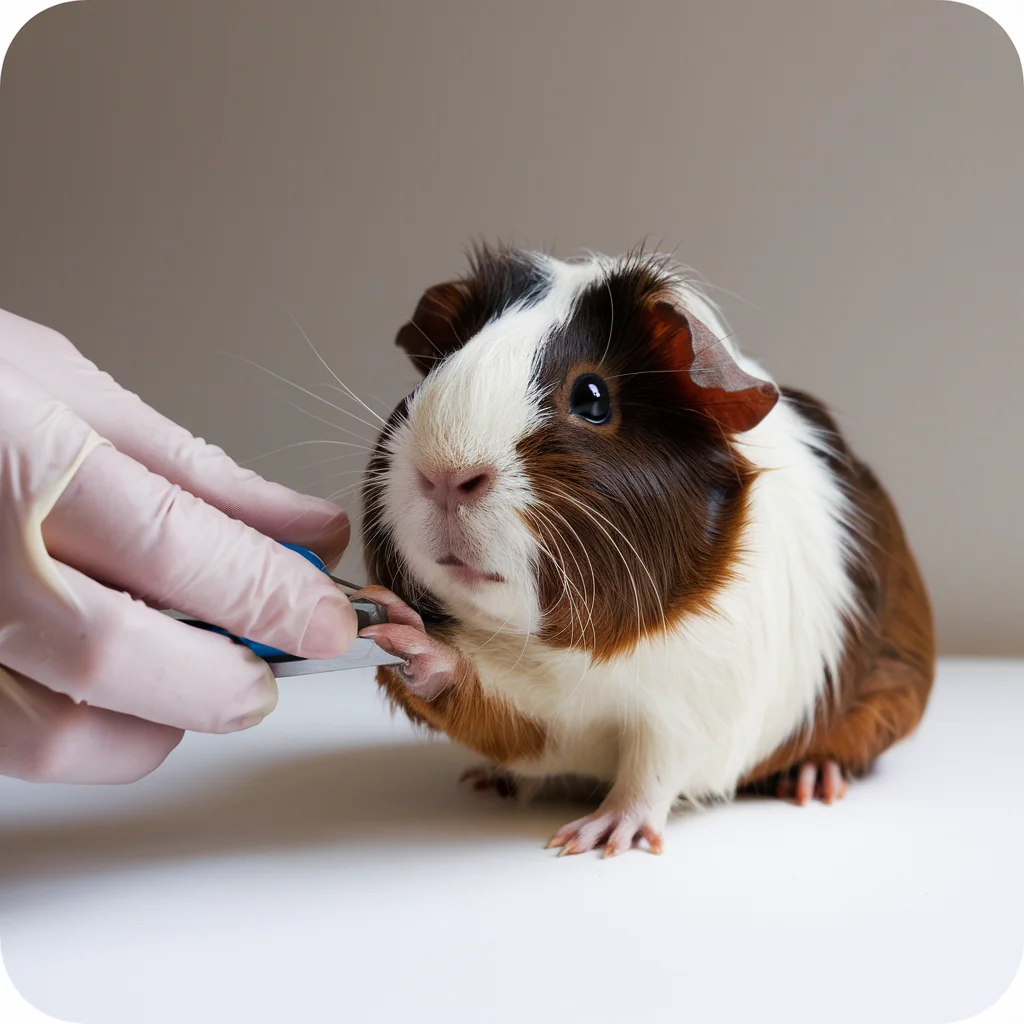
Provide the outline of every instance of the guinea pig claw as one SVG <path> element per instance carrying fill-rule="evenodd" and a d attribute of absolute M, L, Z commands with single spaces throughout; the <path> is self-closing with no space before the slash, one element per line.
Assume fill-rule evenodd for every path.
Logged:
<path fill-rule="evenodd" d="M 796 802 L 801 806 L 808 804 L 814 797 L 818 775 L 818 766 L 813 763 L 804 763 L 799 770 L 796 785 Z"/>
<path fill-rule="evenodd" d="M 837 799 L 841 799 L 846 795 L 847 784 L 840 766 L 834 761 L 829 760 L 825 764 L 822 770 L 821 785 L 822 799 L 829 805 Z"/>
<path fill-rule="evenodd" d="M 661 834 L 649 826 L 643 826 L 639 833 L 639 837 L 647 843 L 647 851 L 652 854 L 660 856 L 663 852 L 663 838 Z"/>

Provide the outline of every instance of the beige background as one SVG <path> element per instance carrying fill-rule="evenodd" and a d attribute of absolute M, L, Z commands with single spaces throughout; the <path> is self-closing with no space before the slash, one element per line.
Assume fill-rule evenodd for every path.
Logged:
<path fill-rule="evenodd" d="M 0 306 L 53 325 L 147 400 L 244 461 L 301 440 L 355 440 L 308 413 L 370 436 L 362 424 L 233 357 L 242 356 L 331 400 L 330 381 L 284 311 L 290 309 L 337 372 L 376 409 L 387 411 L 416 379 L 391 342 L 424 287 L 457 271 L 470 237 L 505 238 L 568 255 L 582 247 L 617 252 L 648 236 L 742 299 L 718 292 L 743 343 L 785 380 L 831 401 L 856 444 L 894 492 L 933 591 L 945 653 L 1024 654 L 1024 468 L 1020 449 L 1024 428 L 1024 88 L 1014 47 L 998 26 L 974 9 L 936 1 L 689 0 L 348 3 L 340 0 L 89 0 L 44 12 L 16 39 L 2 70 L 0 109 Z M 359 449 L 306 443 L 252 463 L 270 476 L 327 496 L 358 481 Z"/>

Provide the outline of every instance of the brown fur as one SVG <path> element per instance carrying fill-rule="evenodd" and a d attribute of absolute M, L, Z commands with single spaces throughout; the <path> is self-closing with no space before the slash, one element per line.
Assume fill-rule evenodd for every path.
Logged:
<path fill-rule="evenodd" d="M 548 432 L 558 427 L 544 428 L 521 445 L 522 458 L 537 493 L 551 496 L 547 507 L 526 512 L 523 518 L 547 552 L 539 567 L 539 595 L 544 617 L 539 639 L 549 647 L 586 649 L 598 663 L 628 654 L 641 640 L 674 627 L 684 616 L 711 608 L 715 595 L 729 582 L 740 554 L 740 541 L 747 519 L 747 495 L 756 473 L 737 455 L 723 471 L 724 494 L 711 542 L 701 547 L 693 542 L 692 523 L 708 523 L 706 495 L 679 490 L 669 511 L 653 495 L 637 503 L 622 502 L 609 509 L 606 494 L 620 486 L 617 477 L 625 470 L 615 461 L 602 465 L 603 494 L 594 492 L 579 472 L 579 455 L 574 452 L 552 452 Z M 593 517 L 580 513 L 577 502 L 595 510 Z"/>
<path fill-rule="evenodd" d="M 734 449 L 729 435 L 758 423 L 780 398 L 775 385 L 748 376 L 702 324 L 685 316 L 666 300 L 666 284 L 657 267 L 639 259 L 582 296 L 570 322 L 543 354 L 539 374 L 541 385 L 550 389 L 548 423 L 520 443 L 518 453 L 542 505 L 529 508 L 522 517 L 542 545 L 539 594 L 544 616 L 539 638 L 550 647 L 585 649 L 599 662 L 623 656 L 652 634 L 672 628 L 683 616 L 710 608 L 716 594 L 727 584 L 738 561 L 754 469 Z M 569 396 L 577 376 L 593 372 L 602 374 L 612 396 L 612 419 L 597 426 L 569 413 Z"/>
<path fill-rule="evenodd" d="M 476 674 L 468 661 L 461 659 L 451 684 L 433 700 L 427 701 L 413 695 L 396 671 L 389 667 L 378 668 L 377 681 L 393 704 L 403 709 L 413 722 L 444 733 L 452 739 L 497 764 L 508 765 L 538 759 L 544 751 L 547 732 L 541 724 L 523 715 L 506 703 L 484 694 Z M 431 630 L 432 635 L 441 638 L 436 630 Z"/>

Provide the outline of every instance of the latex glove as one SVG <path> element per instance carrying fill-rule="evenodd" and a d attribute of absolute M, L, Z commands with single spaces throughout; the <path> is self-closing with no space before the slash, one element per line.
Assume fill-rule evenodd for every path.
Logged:
<path fill-rule="evenodd" d="M 275 707 L 276 683 L 266 663 L 224 637 L 185 625 L 154 609 L 173 609 L 300 656 L 326 658 L 340 655 L 356 637 L 356 617 L 346 597 L 322 572 L 274 540 L 306 545 L 331 563 L 350 539 L 348 520 L 338 507 L 264 481 L 145 405 L 80 355 L 67 339 L 53 331 L 0 310 L 0 774 L 39 780 L 126 783 L 157 768 L 186 731 L 227 732 L 253 726 Z"/>

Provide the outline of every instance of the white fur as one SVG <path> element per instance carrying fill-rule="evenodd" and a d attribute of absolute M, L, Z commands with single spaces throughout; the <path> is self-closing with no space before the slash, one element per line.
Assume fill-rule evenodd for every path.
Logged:
<path fill-rule="evenodd" d="M 539 618 L 536 584 L 537 544 L 516 513 L 530 502 L 529 484 L 515 454 L 517 441 L 538 426 L 543 416 L 531 383 L 531 368 L 553 325 L 567 319 L 580 288 L 601 278 L 609 262 L 599 256 L 579 265 L 550 261 L 557 275 L 555 288 L 539 306 L 512 310 L 487 326 L 425 380 L 410 409 L 409 422 L 394 433 L 384 512 L 413 576 L 448 601 L 463 625 L 457 644 L 475 663 L 483 688 L 548 726 L 550 741 L 542 761 L 515 766 L 526 776 L 577 773 L 610 781 L 621 799 L 652 808 L 657 817 L 679 796 L 694 801 L 731 795 L 742 776 L 809 721 L 830 672 L 834 679 L 842 654 L 844 616 L 854 615 L 854 588 L 844 568 L 843 525 L 851 510 L 838 484 L 813 452 L 823 442 L 785 401 L 738 441 L 742 454 L 761 472 L 751 487 L 749 525 L 740 543 L 746 554 L 735 579 L 718 594 L 711 612 L 690 617 L 669 635 L 652 639 L 628 656 L 596 666 L 583 653 L 548 649 L 533 637 Z M 417 463 L 453 467 L 489 463 L 498 469 L 498 483 L 483 505 L 460 522 L 459 541 L 480 560 L 479 567 L 505 576 L 506 584 L 461 585 L 433 561 L 441 555 L 438 520 L 415 486 L 413 467 Z M 680 305 L 706 324 L 748 373 L 771 379 L 753 360 L 740 355 L 714 305 L 681 275 L 674 283 Z"/>

